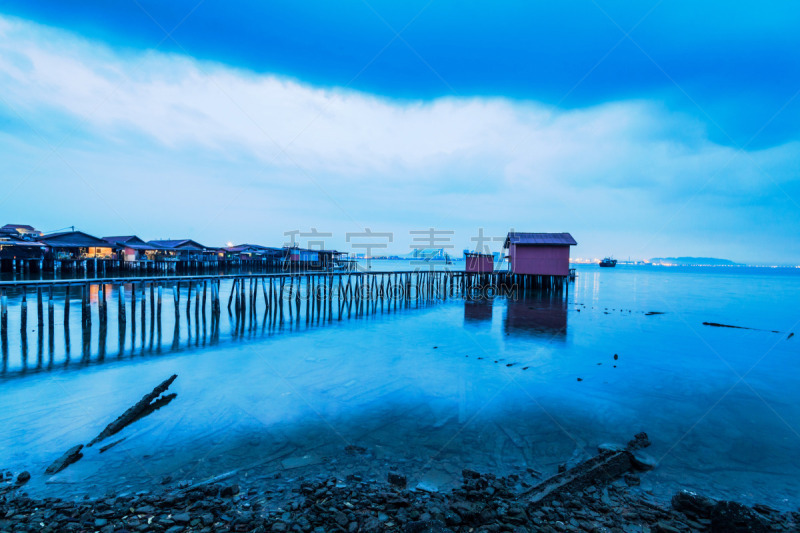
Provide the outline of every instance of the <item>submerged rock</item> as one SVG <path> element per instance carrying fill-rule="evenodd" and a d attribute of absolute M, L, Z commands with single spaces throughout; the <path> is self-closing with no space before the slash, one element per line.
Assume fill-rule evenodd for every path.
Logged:
<path fill-rule="evenodd" d="M 648 454 L 637 450 L 635 451 L 629 452 L 631 456 L 631 462 L 634 468 L 639 471 L 648 471 L 654 469 L 657 465 L 657 460 Z"/>
<path fill-rule="evenodd" d="M 704 518 L 709 518 L 713 509 L 715 502 L 709 498 L 686 490 L 681 490 L 673 496 L 671 501 L 673 508 L 689 516 Z"/>
<path fill-rule="evenodd" d="M 764 519 L 757 514 L 754 510 L 740 503 L 729 501 L 720 501 L 713 508 L 711 514 L 711 533 L 764 533 L 769 532 L 770 528 Z"/>
<path fill-rule="evenodd" d="M 84 446 L 82 445 L 77 445 L 71 448 L 60 457 L 53 462 L 45 471 L 45 474 L 50 475 L 56 474 L 68 466 L 78 461 L 83 455 L 81 452 Z"/>

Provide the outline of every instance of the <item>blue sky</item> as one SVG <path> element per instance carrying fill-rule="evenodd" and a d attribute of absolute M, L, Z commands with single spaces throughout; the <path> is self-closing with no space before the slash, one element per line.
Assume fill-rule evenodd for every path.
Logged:
<path fill-rule="evenodd" d="M 286 230 L 333 232 L 328 244 L 347 250 L 346 233 L 365 230 L 395 232 L 390 250 L 409 251 L 409 231 L 431 227 L 455 231 L 454 250 L 467 248 L 480 227 L 493 237 L 508 230 L 571 231 L 580 244 L 573 254 L 580 257 L 710 255 L 751 262 L 800 263 L 800 242 L 792 237 L 800 228 L 800 97 L 800 7 L 791 2 L 773 2 L 756 10 L 746 2 L 453 2 L 205 2 L 90 1 L 70 3 L 8 1 L 0 7 L 0 167 L 3 178 L 0 209 L 8 222 L 30 222 L 45 230 L 75 225 L 95 234 L 137 233 L 146 238 L 190 236 L 207 243 L 242 242 L 280 243 Z"/>

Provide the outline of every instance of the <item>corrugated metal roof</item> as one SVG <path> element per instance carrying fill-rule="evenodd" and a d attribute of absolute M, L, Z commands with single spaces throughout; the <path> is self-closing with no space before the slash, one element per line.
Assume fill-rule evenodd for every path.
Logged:
<path fill-rule="evenodd" d="M 541 233 L 519 232 L 509 232 L 504 243 L 504 248 L 508 248 L 511 243 L 525 245 L 562 245 L 566 246 L 577 245 L 575 239 L 568 233 Z"/>

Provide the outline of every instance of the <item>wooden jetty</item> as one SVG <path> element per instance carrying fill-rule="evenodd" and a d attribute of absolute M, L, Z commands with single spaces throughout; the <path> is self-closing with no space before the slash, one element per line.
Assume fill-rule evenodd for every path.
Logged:
<path fill-rule="evenodd" d="M 28 307 L 35 305 L 37 346 L 36 368 L 44 368 L 45 330 L 47 341 L 48 362 L 52 364 L 55 347 L 57 314 L 61 316 L 66 357 L 70 358 L 72 335 L 79 336 L 81 343 L 81 360 L 88 363 L 92 355 L 92 336 L 96 335 L 96 360 L 103 361 L 106 357 L 110 313 L 118 335 L 117 356 L 129 353 L 162 352 L 163 313 L 171 312 L 175 317 L 167 323 L 174 328 L 172 350 L 181 349 L 181 328 L 185 327 L 189 345 L 213 344 L 219 341 L 222 308 L 228 313 L 233 337 L 245 337 L 257 329 L 320 324 L 429 305 L 436 302 L 455 298 L 476 299 L 502 297 L 515 298 L 533 291 L 564 293 L 567 285 L 567 276 L 533 276 L 500 272 L 475 273 L 455 271 L 418 271 L 383 272 L 322 272 L 125 277 L 0 282 L 0 351 L 2 355 L 2 374 L 7 373 L 9 357 L 9 314 L 13 310 L 12 322 L 18 317 L 20 356 L 27 367 L 29 326 Z"/>

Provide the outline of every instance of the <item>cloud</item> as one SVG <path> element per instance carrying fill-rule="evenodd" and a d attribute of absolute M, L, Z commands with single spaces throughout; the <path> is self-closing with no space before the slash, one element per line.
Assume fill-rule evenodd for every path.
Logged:
<path fill-rule="evenodd" d="M 0 81 L 4 114 L 21 120 L 34 132 L 26 142 L 15 134 L 0 145 L 0 153 L 44 150 L 63 144 L 87 178 L 105 173 L 140 175 L 139 186 L 164 187 L 166 179 L 196 184 L 210 191 L 236 190 L 251 199 L 269 196 L 272 207 L 294 203 L 298 222 L 321 214 L 331 226 L 436 223 L 465 227 L 491 216 L 499 228 L 528 224 L 544 230 L 595 225 L 604 210 L 615 210 L 612 220 L 642 243 L 659 230 L 648 218 L 668 219 L 678 209 L 697 209 L 735 226 L 746 223 L 746 203 L 756 198 L 763 206 L 779 200 L 792 227 L 798 228 L 798 217 L 792 204 L 797 180 L 793 170 L 800 161 L 800 143 L 791 142 L 767 149 L 742 152 L 710 142 L 703 124 L 654 101 L 636 100 L 612 102 L 583 109 L 564 110 L 538 103 L 494 98 L 441 98 L 430 101 L 402 101 L 341 89 L 322 89 L 279 76 L 263 75 L 174 54 L 117 51 L 69 34 L 16 19 L 0 17 Z M 121 173 L 109 154 L 138 154 Z M 106 201 L 116 193 L 113 185 L 93 185 Z M 202 192 L 192 194 L 195 204 L 203 204 Z M 259 210 L 253 204 L 247 211 L 255 218 Z"/>

